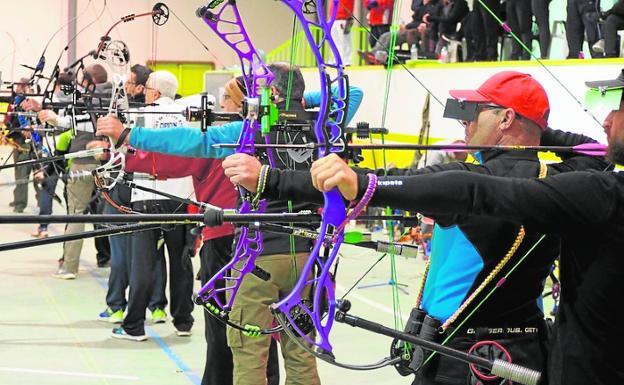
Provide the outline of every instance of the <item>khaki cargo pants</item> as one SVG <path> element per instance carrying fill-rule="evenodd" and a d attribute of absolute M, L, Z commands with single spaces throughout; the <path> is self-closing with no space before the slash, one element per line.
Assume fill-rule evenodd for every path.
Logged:
<path fill-rule="evenodd" d="M 296 269 L 293 268 L 293 260 L 291 255 L 285 254 L 262 256 L 257 259 L 256 264 L 271 274 L 271 280 L 265 281 L 252 274 L 248 274 L 244 279 L 236 297 L 230 317 L 232 321 L 243 325 L 248 324 L 257 325 L 264 329 L 273 326 L 274 319 L 269 306 L 288 294 L 296 282 L 298 276 L 305 263 L 308 255 L 299 253 L 296 258 Z M 228 326 L 227 335 L 228 344 L 231 348 L 234 362 L 234 385 L 259 385 L 266 384 L 266 370 L 271 336 L 265 335 L 258 337 L 248 337 L 238 330 Z M 320 385 L 316 364 L 316 358 L 302 349 L 284 333 L 280 333 L 280 342 L 286 374 L 286 385 Z"/>

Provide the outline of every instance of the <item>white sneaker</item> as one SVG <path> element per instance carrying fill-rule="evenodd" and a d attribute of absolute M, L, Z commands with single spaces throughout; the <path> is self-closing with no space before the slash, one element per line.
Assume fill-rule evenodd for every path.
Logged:
<path fill-rule="evenodd" d="M 176 335 L 180 337 L 188 337 L 192 335 L 192 333 L 189 329 L 189 331 L 176 330 Z"/>
<path fill-rule="evenodd" d="M 55 278 L 66 280 L 72 280 L 77 278 L 77 274 L 69 272 L 62 267 L 52 276 Z"/>
<path fill-rule="evenodd" d="M 136 336 L 128 334 L 122 327 L 118 327 L 118 328 L 113 329 L 111 335 L 114 338 L 121 339 L 125 339 L 139 342 L 146 341 L 148 338 L 145 334 Z"/>

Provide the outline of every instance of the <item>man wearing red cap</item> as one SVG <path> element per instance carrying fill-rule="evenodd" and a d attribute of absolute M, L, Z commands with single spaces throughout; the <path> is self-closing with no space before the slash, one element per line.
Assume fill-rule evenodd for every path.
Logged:
<path fill-rule="evenodd" d="M 441 341 L 449 337 L 448 346 L 466 350 L 480 341 L 495 340 L 512 356 L 513 362 L 538 370 L 544 370 L 547 356 L 547 328 L 542 311 L 538 305 L 543 283 L 558 252 L 559 240 L 554 237 L 541 238 L 542 234 L 503 218 L 470 216 L 447 211 L 419 210 L 436 221 L 429 267 L 420 301 L 412 311 L 410 324 L 421 323 L 434 331 L 435 339 Z M 547 95 L 541 85 L 529 75 L 516 72 L 501 72 L 491 77 L 478 90 L 450 92 L 456 99 L 447 100 L 445 116 L 463 121 L 466 128 L 466 142 L 470 145 L 574 145 L 592 141 L 586 137 L 547 130 L 549 107 Z M 542 166 L 534 152 L 491 150 L 474 154 L 481 164 L 457 163 L 432 166 L 417 170 L 389 170 L 390 178 L 407 179 L 452 170 L 461 170 L 479 174 L 526 178 L 536 178 L 572 170 L 603 169 L 608 165 L 603 159 L 569 155 L 563 163 Z M 306 201 L 318 201 L 323 197 L 309 185 L 324 189 L 320 182 L 342 185 L 348 177 L 352 184 L 372 170 L 352 170 L 334 154 L 315 161 L 311 174 L 271 169 L 264 193 L 266 197 L 294 198 Z M 416 384 L 430 384 L 439 383 L 465 385 L 473 374 L 465 363 L 437 355 L 424 366 L 416 359 L 404 362 L 402 375 L 416 369 Z M 411 200 L 410 191 L 399 184 L 387 188 L 393 196 L 377 206 L 406 206 Z M 239 165 L 231 165 L 227 158 L 222 165 L 232 181 L 254 191 L 256 178 L 241 178 Z M 479 303 L 516 261 L 527 253 L 531 262 L 521 265 L 483 304 Z M 479 351 L 487 356 L 504 354 L 500 348 L 489 345 Z M 408 330 L 422 336 L 426 334 L 423 330 Z M 383 175 L 383 170 L 376 170 L 376 174 Z"/>
<path fill-rule="evenodd" d="M 609 159 L 617 165 L 614 172 L 582 171 L 551 176 L 543 180 L 495 177 L 455 171 L 417 176 L 379 178 L 376 190 L 370 203 L 376 205 L 392 205 L 400 209 L 492 219 L 503 218 L 511 223 L 524 224 L 529 229 L 547 234 L 543 240 L 560 239 L 561 247 L 560 276 L 563 288 L 554 336 L 551 341 L 551 350 L 548 366 L 548 384 L 553 385 L 608 385 L 624 383 L 624 367 L 621 350 L 624 340 L 624 333 L 620 325 L 624 312 L 619 304 L 624 290 L 624 260 L 621 253 L 624 248 L 624 176 L 622 172 L 624 163 L 624 71 L 618 79 L 585 83 L 592 89 L 587 93 L 604 108 L 611 110 L 603 124 L 607 136 Z M 311 170 L 313 182 L 322 192 L 337 186 L 346 199 L 358 199 L 366 188 L 368 177 L 354 174 L 347 166 L 337 170 L 327 164 L 316 163 Z M 524 265 L 536 266 L 535 253 Z"/>

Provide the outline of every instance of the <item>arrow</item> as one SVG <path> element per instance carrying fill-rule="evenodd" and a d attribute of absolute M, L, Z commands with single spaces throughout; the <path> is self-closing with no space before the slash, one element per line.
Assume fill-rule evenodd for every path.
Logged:
<path fill-rule="evenodd" d="M 396 150 L 433 150 L 453 152 L 482 151 L 498 150 L 505 151 L 533 151 L 540 152 L 544 151 L 557 152 L 570 152 L 592 156 L 606 156 L 608 145 L 597 143 L 586 143 L 575 146 L 542 146 L 504 145 L 468 145 L 458 144 L 436 145 L 402 144 L 385 144 L 381 145 L 373 144 L 348 144 L 347 148 L 365 150 L 377 150 L 381 149 Z M 323 144 L 311 143 L 305 144 L 255 144 L 254 147 L 261 149 L 308 149 L 312 150 L 325 147 Z M 217 148 L 237 148 L 236 144 L 227 143 L 229 144 L 213 144 L 212 147 Z"/>

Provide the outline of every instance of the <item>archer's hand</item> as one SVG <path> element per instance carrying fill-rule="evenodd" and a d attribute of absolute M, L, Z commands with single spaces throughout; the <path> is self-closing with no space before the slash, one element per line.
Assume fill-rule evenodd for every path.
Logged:
<path fill-rule="evenodd" d="M 39 170 L 33 173 L 33 178 L 36 183 L 40 183 L 44 180 L 45 176 L 44 172 L 43 170 Z"/>
<path fill-rule="evenodd" d="M 26 111 L 31 111 L 38 112 L 42 110 L 42 106 L 39 102 L 35 100 L 30 98 L 27 98 L 19 104 Z"/>
<path fill-rule="evenodd" d="M 89 142 L 88 142 L 85 147 L 87 150 L 95 148 L 109 148 L 110 146 L 110 142 L 103 140 L 94 140 Z M 107 153 L 101 153 L 103 154 L 94 155 L 94 158 L 99 161 L 107 160 L 109 158 L 109 154 Z"/>
<path fill-rule="evenodd" d="M 357 197 L 358 185 L 358 181 L 357 174 L 339 157 L 335 154 L 331 154 L 315 161 L 310 169 L 313 184 L 316 189 L 322 192 L 326 192 L 337 186 L 344 198 L 348 200 L 353 200 Z"/>
<path fill-rule="evenodd" d="M 41 110 L 37 115 L 38 119 L 43 123 L 47 123 L 53 126 L 57 126 L 58 122 L 58 116 L 54 111 L 50 110 Z"/>
<path fill-rule="evenodd" d="M 258 159 L 248 154 L 238 153 L 227 157 L 222 163 L 225 174 L 233 184 L 243 186 L 248 192 L 256 192 L 259 175 L 262 166 Z"/>
<path fill-rule="evenodd" d="M 105 116 L 97 119 L 97 128 L 96 135 L 101 136 L 105 136 L 111 138 L 115 144 L 124 129 L 123 124 L 116 117 L 112 116 Z M 127 136 L 126 140 L 130 139 Z"/>

